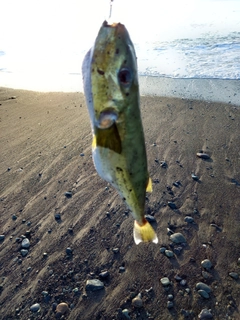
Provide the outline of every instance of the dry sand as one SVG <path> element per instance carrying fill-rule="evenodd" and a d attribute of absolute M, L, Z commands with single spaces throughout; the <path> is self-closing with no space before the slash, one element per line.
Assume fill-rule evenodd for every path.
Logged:
<path fill-rule="evenodd" d="M 54 319 L 53 303 L 65 302 L 72 307 L 62 319 L 125 319 L 118 308 L 129 310 L 131 319 L 184 319 L 182 309 L 190 311 L 189 319 L 196 319 L 203 308 L 211 309 L 214 319 L 240 319 L 240 280 L 231 279 L 228 272 L 240 272 L 240 252 L 240 109 L 229 104 L 156 97 L 141 97 L 141 104 L 150 176 L 155 181 L 152 194 L 148 194 L 145 210 L 156 218 L 159 244 L 145 244 L 135 245 L 132 237 L 133 219 L 114 189 L 97 176 L 91 158 L 91 135 L 89 121 L 83 95 L 79 93 L 42 93 L 2 88 L 0 92 L 1 127 L 0 198 L 0 233 L 6 236 L 0 245 L 0 319 Z M 180 255 L 169 259 L 159 251 L 162 246 L 171 249 L 171 242 L 167 233 L 169 225 L 176 232 L 180 232 L 186 237 L 187 243 Z M 109 277 L 103 280 L 104 290 L 85 293 L 86 279 L 97 278 L 102 270 L 109 270 Z M 201 298 L 195 289 L 195 284 L 200 281 L 207 283 L 212 289 L 209 299 Z M 29 252 L 25 258 L 20 254 L 21 245 L 15 240 L 25 234 L 30 240 Z M 201 260 L 209 258 L 214 266 L 209 272 L 209 279 L 205 279 L 202 274 Z M 130 299 L 142 292 L 143 307 L 135 310 Z M 159 280 L 166 275 L 173 282 L 168 291 L 164 290 Z M 29 309 L 33 303 L 40 303 L 41 312 L 35 316 Z M 211 157 L 208 161 L 197 158 L 196 153 L 200 150 L 207 152 Z M 174 296 L 172 309 L 167 309 L 167 296 L 170 292 Z M 173 278 L 178 275 L 187 280 L 184 287 Z M 188 224 L 183 220 L 187 214 L 194 218 L 195 224 Z M 178 207 L 172 211 L 167 204 L 170 200 Z M 199 176 L 199 182 L 192 179 L 191 172 Z M 167 169 L 160 166 L 161 160 L 167 161 Z M 57 213 L 61 213 L 61 222 L 54 219 Z M 73 252 L 72 256 L 65 253 L 69 246 Z M 72 199 L 65 196 L 67 191 L 72 191 Z M 172 186 L 174 181 L 181 181 L 179 187 Z M 44 298 L 42 291 L 48 291 L 48 299 Z M 125 266 L 125 272 L 118 272 L 121 266 Z M 112 248 L 119 248 L 119 253 L 113 253 Z M 80 289 L 77 294 L 73 292 L 74 287 Z M 190 293 L 185 292 L 185 288 L 190 288 Z M 14 214 L 18 219 L 12 220 Z"/>

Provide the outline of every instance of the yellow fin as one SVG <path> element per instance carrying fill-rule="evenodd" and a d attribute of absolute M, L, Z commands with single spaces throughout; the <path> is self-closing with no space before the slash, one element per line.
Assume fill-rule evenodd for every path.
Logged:
<path fill-rule="evenodd" d="M 157 244 L 158 243 L 158 239 L 156 234 L 154 230 L 150 224 L 146 219 L 144 219 L 143 224 L 144 225 L 140 225 L 135 219 L 134 225 L 134 229 L 133 233 L 134 237 L 134 240 L 137 245 L 141 242 L 152 242 Z"/>
<path fill-rule="evenodd" d="M 152 192 L 152 181 L 150 177 L 149 177 L 147 186 L 146 191 L 150 193 Z"/>
<path fill-rule="evenodd" d="M 115 152 L 120 154 L 122 150 L 121 141 L 119 133 L 116 124 L 114 123 L 110 128 L 104 129 L 96 128 L 96 132 L 93 138 L 92 147 L 94 149 L 98 146 L 109 149 Z"/>

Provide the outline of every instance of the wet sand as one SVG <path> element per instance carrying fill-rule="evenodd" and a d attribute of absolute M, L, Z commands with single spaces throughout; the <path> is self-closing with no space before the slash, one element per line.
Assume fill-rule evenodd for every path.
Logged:
<path fill-rule="evenodd" d="M 153 192 L 147 195 L 146 212 L 155 217 L 159 243 L 135 245 L 132 236 L 133 220 L 125 205 L 114 189 L 98 177 L 91 159 L 91 134 L 88 116 L 83 93 L 46 93 L 0 88 L 1 127 L 0 142 L 1 151 L 0 174 L 0 234 L 6 236 L 0 243 L 0 319 L 55 319 L 55 313 L 52 308 L 54 303 L 66 302 L 71 307 L 61 319 L 126 319 L 120 310 L 128 309 L 131 319 L 185 319 L 183 314 L 189 314 L 188 319 L 196 319 L 203 308 L 210 309 L 214 319 L 240 319 L 240 281 L 230 277 L 229 272 L 240 273 L 238 261 L 240 257 L 240 109 L 234 105 L 176 98 L 141 96 L 141 106 L 150 175 L 153 181 Z M 183 234 L 187 241 L 186 245 L 171 245 L 167 228 Z M 94 292 L 85 291 L 87 279 L 101 279 L 105 288 Z M 212 291 L 207 299 L 200 296 L 195 287 L 197 282 L 203 282 L 210 286 Z M 24 258 L 20 251 L 22 234 L 30 239 L 30 250 Z M 142 294 L 143 307 L 139 308 L 133 307 L 132 300 L 138 293 Z M 205 259 L 209 259 L 213 265 L 206 275 L 200 263 Z M 161 246 L 175 252 L 171 259 L 160 252 Z M 164 288 L 159 280 L 166 276 L 172 281 L 168 289 Z M 201 150 L 209 154 L 210 159 L 200 159 L 195 154 Z M 36 314 L 29 310 L 34 303 L 39 303 L 42 309 Z M 168 294 L 173 294 L 173 308 L 167 309 Z M 107 270 L 110 276 L 102 279 L 99 275 L 102 270 Z M 175 278 L 176 274 L 187 281 L 183 286 Z M 189 224 L 183 219 L 190 215 L 195 222 Z M 168 201 L 176 204 L 176 209 L 169 208 Z M 167 167 L 161 167 L 161 161 L 166 161 Z M 55 214 L 60 214 L 62 220 L 56 220 Z M 66 248 L 71 248 L 72 254 L 66 254 Z M 66 197 L 65 192 L 71 192 L 73 197 Z M 182 248 L 180 254 L 176 254 L 178 246 Z M 192 178 L 192 172 L 198 177 L 197 181 Z M 112 251 L 118 247 L 118 254 Z M 48 295 L 44 296 L 42 291 L 47 291 Z M 124 267 L 125 271 L 121 272 L 120 267 Z"/>

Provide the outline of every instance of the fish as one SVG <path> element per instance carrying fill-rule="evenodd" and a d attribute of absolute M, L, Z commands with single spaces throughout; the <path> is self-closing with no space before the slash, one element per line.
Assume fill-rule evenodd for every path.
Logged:
<path fill-rule="evenodd" d="M 92 146 L 92 155 L 95 168 L 100 177 L 109 183 L 116 189 L 127 205 L 131 212 L 134 219 L 133 237 L 136 244 L 143 242 L 151 242 L 158 243 L 158 238 L 154 230 L 144 216 L 146 192 L 152 192 L 152 183 L 148 172 L 148 168 L 144 134 L 140 109 L 140 100 L 137 67 L 137 60 L 135 50 L 126 27 L 120 23 L 114 23 L 110 24 L 106 21 L 104 21 L 99 31 L 93 46 L 87 53 L 82 64 L 83 86 L 86 102 L 88 109 L 93 137 Z"/>

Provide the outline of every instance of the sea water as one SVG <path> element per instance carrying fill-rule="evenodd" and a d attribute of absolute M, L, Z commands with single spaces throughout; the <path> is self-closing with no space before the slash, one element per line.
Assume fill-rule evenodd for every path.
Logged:
<path fill-rule="evenodd" d="M 190 93 L 187 97 L 206 97 L 199 90 L 204 89 L 203 83 L 212 92 L 217 82 L 213 79 L 226 80 L 231 92 L 225 99 L 223 94 L 220 100 L 229 101 L 240 105 L 240 0 L 171 0 L 167 1 L 155 0 L 142 1 L 132 0 L 113 0 L 111 21 L 119 21 L 125 24 L 134 44 L 138 60 L 138 67 L 142 94 L 152 94 L 176 96 L 184 96 L 186 83 Z M 84 56 L 93 43 L 103 20 L 108 19 L 110 0 L 73 0 L 69 1 L 43 0 L 1 0 L 0 7 L 1 14 L 0 27 L 0 86 L 43 91 L 82 91 L 82 85 L 81 64 Z M 184 85 L 180 85 L 183 79 L 187 81 Z M 198 92 L 198 96 L 192 94 L 194 90 Z M 208 80 L 208 86 L 204 81 Z"/>

